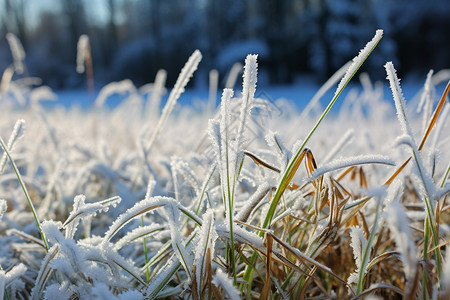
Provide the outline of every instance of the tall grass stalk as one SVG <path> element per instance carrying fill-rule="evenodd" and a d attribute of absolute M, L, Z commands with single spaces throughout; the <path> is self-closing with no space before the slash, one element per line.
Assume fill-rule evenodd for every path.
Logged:
<path fill-rule="evenodd" d="M 185 87 L 196 70 L 202 58 L 202 56 L 199 50 L 195 50 L 186 63 L 181 72 L 177 80 L 173 89 L 170 94 L 157 125 L 148 143 L 145 148 L 145 154 L 148 154 L 151 150 L 154 144 L 165 124 L 177 101 L 180 96 L 184 91 Z"/>
<path fill-rule="evenodd" d="M 0 138 L 0 142 L 1 146 L 6 154 L 13 168 L 17 178 L 24 193 L 29 205 L 31 212 L 32 212 L 40 233 L 42 241 L 44 242 L 45 247 L 48 252 L 49 248 L 49 247 L 42 229 L 41 224 L 36 211 L 32 202 L 29 194 L 25 184 L 16 165 L 9 152 L 6 145 L 1 137 Z"/>
<path fill-rule="evenodd" d="M 382 30 L 378 30 L 374 38 L 373 38 L 353 61 L 353 63 L 349 68 L 339 84 L 334 96 L 318 120 L 308 134 L 288 166 L 277 189 L 266 216 L 263 223 L 263 228 L 268 228 L 273 218 L 278 203 L 296 171 L 297 162 L 307 143 L 325 117 L 329 112 L 341 93 L 376 46 L 382 37 Z"/>
<path fill-rule="evenodd" d="M 357 295 L 361 294 L 363 287 L 364 279 L 366 271 L 367 266 L 369 262 L 373 242 L 375 235 L 377 231 L 377 227 L 379 219 L 379 214 L 381 203 L 380 205 L 381 200 L 377 199 L 377 202 L 375 214 L 375 218 L 374 222 L 370 231 L 370 234 L 363 252 L 362 254 L 360 270 L 359 269 L 357 288 L 356 293 Z"/>

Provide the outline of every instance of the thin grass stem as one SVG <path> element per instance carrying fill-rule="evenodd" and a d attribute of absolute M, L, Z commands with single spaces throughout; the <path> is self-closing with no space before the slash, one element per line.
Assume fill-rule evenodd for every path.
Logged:
<path fill-rule="evenodd" d="M 0 136 L 0 143 L 8 158 L 13 168 L 19 182 L 27 200 L 30 208 L 32 212 L 40 233 L 42 241 L 43 241 L 47 251 L 49 250 L 49 247 L 47 242 L 43 231 L 36 211 L 32 202 L 29 194 L 25 184 L 16 165 L 9 152 L 2 138 Z"/>

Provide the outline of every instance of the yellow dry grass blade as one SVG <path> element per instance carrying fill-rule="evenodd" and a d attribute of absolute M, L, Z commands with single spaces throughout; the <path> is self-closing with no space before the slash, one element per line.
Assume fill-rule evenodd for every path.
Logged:
<path fill-rule="evenodd" d="M 355 168 L 355 166 L 351 166 L 349 167 L 341 173 L 336 180 L 339 181 L 341 180 L 349 173 Z"/>
<path fill-rule="evenodd" d="M 429 124 L 420 144 L 418 149 L 421 150 L 430 133 L 432 129 L 436 123 L 439 115 L 441 112 L 450 89 L 450 82 L 449 82 L 446 87 L 444 92 L 430 120 Z"/>
<path fill-rule="evenodd" d="M 369 197 L 365 197 L 363 198 L 354 202 L 358 202 L 357 204 L 347 209 L 352 209 L 347 213 L 345 214 L 341 222 L 341 224 L 345 225 L 355 217 L 362 208 L 367 202 L 367 201 L 372 198 Z"/>
<path fill-rule="evenodd" d="M 407 300 L 415 300 L 416 298 L 416 294 L 420 286 L 419 284 L 421 276 L 420 268 L 417 265 L 416 272 L 414 278 L 412 282 L 409 286 L 409 289 L 404 292 L 406 292 L 405 295 L 404 299 Z"/>
<path fill-rule="evenodd" d="M 404 292 L 401 289 L 390 284 L 382 283 L 376 283 L 378 284 L 374 284 L 369 288 L 365 290 L 361 293 L 352 299 L 353 300 L 360 299 L 360 298 L 370 294 L 378 290 L 387 289 L 387 290 L 391 290 L 397 293 L 403 297 L 404 296 Z"/>
<path fill-rule="evenodd" d="M 201 292 L 197 290 L 197 281 L 196 270 L 196 266 L 194 263 L 192 271 L 192 280 L 190 285 L 191 287 L 191 293 L 193 300 L 198 300 L 199 298 L 199 292 Z"/>
<path fill-rule="evenodd" d="M 368 188 L 368 186 L 365 174 L 362 167 L 360 167 L 359 170 L 360 182 L 360 186 L 366 189 Z"/>
<path fill-rule="evenodd" d="M 301 299 L 305 299 L 306 291 L 309 284 L 309 283 L 313 277 L 314 274 L 317 270 L 317 266 L 313 266 L 313 267 L 309 273 L 305 281 L 301 290 L 300 289 L 299 297 L 297 298 Z"/>
<path fill-rule="evenodd" d="M 400 253 L 396 251 L 388 251 L 378 256 L 371 260 L 367 267 L 367 272 L 377 264 L 382 262 L 393 257 L 394 257 L 398 258 L 400 255 Z"/>
<path fill-rule="evenodd" d="M 271 277 L 271 265 L 272 251 L 273 239 L 271 235 L 270 234 L 266 234 L 266 247 L 267 251 L 266 256 L 266 276 L 264 286 L 259 299 L 262 300 L 269 299 L 271 280 L 270 275 Z"/>
<path fill-rule="evenodd" d="M 347 281 L 341 278 L 336 274 L 329 268 L 323 265 L 317 261 L 309 257 L 296 248 L 295 248 L 284 242 L 270 232 L 267 232 L 268 235 L 272 235 L 273 239 L 292 254 L 301 262 L 304 263 L 302 264 L 308 263 L 327 273 L 331 275 L 339 281 L 347 285 Z"/>
<path fill-rule="evenodd" d="M 262 166 L 274 171 L 278 173 L 280 173 L 280 171 L 278 168 L 274 167 L 260 158 L 258 157 L 254 154 L 247 151 L 244 151 L 244 154 L 252 159 L 258 166 Z"/>
<path fill-rule="evenodd" d="M 398 175 L 406 166 L 412 158 L 413 157 L 409 157 L 394 173 L 394 174 L 390 176 L 390 177 L 384 184 L 384 185 L 389 186 Z"/>

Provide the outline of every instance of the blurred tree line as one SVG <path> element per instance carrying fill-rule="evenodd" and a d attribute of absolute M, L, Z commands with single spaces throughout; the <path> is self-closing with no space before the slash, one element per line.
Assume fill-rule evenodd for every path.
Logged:
<path fill-rule="evenodd" d="M 12 60 L 5 37 L 7 32 L 12 32 L 22 41 L 27 55 L 26 62 L 31 75 L 38 76 L 54 88 L 72 88 L 84 84 L 83 76 L 75 72 L 76 45 L 80 34 L 87 34 L 90 38 L 96 83 L 101 84 L 114 80 L 129 78 L 140 84 L 152 81 L 158 69 L 163 68 L 168 71 L 168 84 L 172 84 L 189 55 L 196 49 L 200 49 L 204 56 L 201 66 L 204 74 L 203 81 L 207 80 L 206 71 L 216 67 L 222 76 L 228 72 L 234 62 L 244 60 L 246 53 L 258 53 L 263 78 L 270 83 L 292 83 L 299 74 L 312 74 L 317 80 L 322 81 L 355 55 L 371 38 L 378 28 L 385 29 L 385 36 L 365 67 L 374 76 L 384 76 L 383 63 L 392 59 L 401 73 L 412 72 L 424 75 L 431 68 L 438 70 L 450 66 L 450 1 L 444 0 L 251 0 L 232 1 L 222 0 L 45 0 L 52 8 L 37 11 L 29 6 L 33 0 L 0 0 L 0 70 L 5 69 Z M 32 17 L 39 20 L 32 25 Z"/>

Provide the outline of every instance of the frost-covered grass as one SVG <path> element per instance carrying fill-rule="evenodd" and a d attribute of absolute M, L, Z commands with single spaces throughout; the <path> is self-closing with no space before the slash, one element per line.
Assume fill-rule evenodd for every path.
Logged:
<path fill-rule="evenodd" d="M 447 88 L 443 95 L 436 94 L 436 86 L 450 79 L 447 73 L 428 74 L 417 106 L 405 100 L 392 62 L 385 65 L 393 96 L 384 95 L 380 83 L 373 84 L 365 73 L 360 76 L 362 91 L 351 90 L 343 100 L 339 95 L 380 40 L 383 32 L 379 31 L 353 61 L 331 78 L 319 95 L 327 88 L 337 87 L 333 99 L 314 98 L 302 113 L 286 102 L 272 102 L 257 97 L 257 55 L 249 55 L 245 61 L 242 91 L 224 90 L 219 108 L 214 110 L 214 97 L 202 108 L 176 107 L 176 102 L 201 59 L 201 54 L 196 51 L 185 65 L 164 109 L 160 110 L 161 95 L 164 91 L 165 72 L 158 73 L 155 83 L 138 89 L 129 81 L 108 84 L 99 95 L 91 111 L 59 109 L 43 110 L 41 102 L 54 96 L 47 87 L 30 87 L 31 78 L 13 77 L 23 55 L 4 72 L 1 84 L 0 137 L 3 158 L 0 163 L 0 299 L 125 299 L 184 298 L 337 299 L 366 297 L 421 299 L 447 299 L 450 294 L 450 252 L 446 250 L 450 234 L 449 177 L 450 163 Z M 113 93 L 124 93 L 127 98 L 118 106 L 110 110 L 103 105 Z M 334 102 L 341 102 L 339 110 L 328 116 Z M 211 96 L 217 81 L 212 73 Z M 319 104 L 329 102 L 323 110 Z"/>

